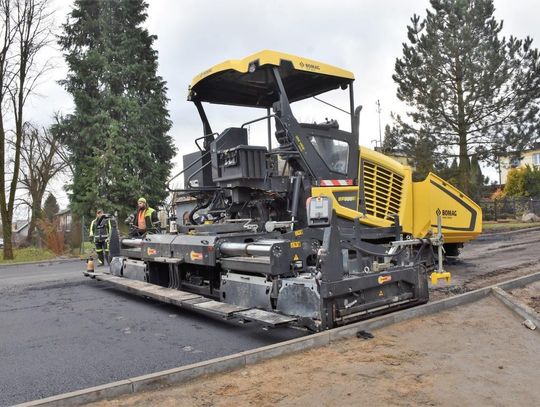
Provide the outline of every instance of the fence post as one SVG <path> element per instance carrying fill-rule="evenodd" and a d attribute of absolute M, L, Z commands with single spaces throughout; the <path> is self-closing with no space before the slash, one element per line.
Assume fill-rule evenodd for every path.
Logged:
<path fill-rule="evenodd" d="M 498 203 L 497 199 L 495 199 L 493 205 L 494 203 L 494 220 L 497 221 L 498 221 L 498 208 L 497 201 Z"/>

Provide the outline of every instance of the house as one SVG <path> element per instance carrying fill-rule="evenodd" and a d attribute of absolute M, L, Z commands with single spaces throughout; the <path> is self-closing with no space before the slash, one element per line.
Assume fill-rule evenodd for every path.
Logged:
<path fill-rule="evenodd" d="M 53 221 L 56 223 L 58 232 L 64 232 L 66 233 L 71 231 L 72 225 L 72 213 L 70 209 L 67 209 L 60 211 L 53 216 Z"/>
<path fill-rule="evenodd" d="M 509 153 L 509 154 L 505 156 L 501 156 L 499 159 L 499 168 L 500 184 L 505 184 L 507 179 L 508 173 L 511 169 L 516 168 L 520 168 L 524 167 L 528 165 L 532 167 L 540 167 L 540 143 L 537 143 L 534 148 L 518 152 Z"/>
<path fill-rule="evenodd" d="M 409 166 L 415 171 L 416 169 L 414 165 L 414 161 L 412 157 L 411 157 L 404 151 L 400 149 L 393 149 L 390 151 L 385 151 L 379 147 L 375 147 L 374 150 L 387 156 L 398 162 L 403 165 Z"/>
<path fill-rule="evenodd" d="M 29 224 L 28 220 L 17 220 L 12 223 L 12 240 L 14 245 L 18 245 L 25 241 L 28 235 L 29 228 Z"/>

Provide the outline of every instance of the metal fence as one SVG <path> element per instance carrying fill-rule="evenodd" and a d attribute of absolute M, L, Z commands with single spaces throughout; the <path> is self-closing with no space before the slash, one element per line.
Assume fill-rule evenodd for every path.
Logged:
<path fill-rule="evenodd" d="M 487 200 L 489 199 L 481 200 L 479 203 L 483 211 L 483 220 L 516 219 L 520 218 L 527 213 L 533 213 L 540 217 L 540 198 L 518 197 L 513 198 L 508 197 L 497 200 Z"/>

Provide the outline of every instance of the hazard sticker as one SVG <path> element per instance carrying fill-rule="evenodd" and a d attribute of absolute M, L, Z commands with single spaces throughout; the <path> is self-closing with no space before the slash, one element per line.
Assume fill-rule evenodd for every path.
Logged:
<path fill-rule="evenodd" d="M 153 255 L 157 254 L 157 250 L 153 248 L 147 248 L 147 255 Z"/>
<path fill-rule="evenodd" d="M 388 282 L 392 280 L 392 277 L 389 275 L 385 275 L 387 276 L 382 276 L 378 277 L 378 283 L 381 284 Z"/>
<path fill-rule="evenodd" d="M 190 253 L 190 257 L 192 261 L 198 261 L 203 260 L 203 253 L 199 252 L 191 251 Z"/>

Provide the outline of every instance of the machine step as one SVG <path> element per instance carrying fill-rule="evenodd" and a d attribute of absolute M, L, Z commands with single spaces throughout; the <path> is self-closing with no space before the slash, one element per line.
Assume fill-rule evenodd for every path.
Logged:
<path fill-rule="evenodd" d="M 133 280 L 104 273 L 91 273 L 87 272 L 84 274 L 99 281 L 104 281 L 123 291 L 134 294 L 144 296 L 163 302 L 178 306 L 184 306 L 189 303 L 187 301 L 199 300 L 210 301 L 210 300 L 200 295 L 174 289 L 163 287 L 137 280 Z"/>
<path fill-rule="evenodd" d="M 159 286 L 138 280 L 133 280 L 104 273 L 100 273 L 84 272 L 85 275 L 107 283 L 118 289 L 135 295 L 147 297 L 183 308 L 227 319 L 240 319 L 262 323 L 265 325 L 274 327 L 287 324 L 298 320 L 296 318 L 262 310 L 230 304 L 213 300 L 197 294 Z"/>
<path fill-rule="evenodd" d="M 223 317 L 227 319 L 234 317 L 234 314 L 243 310 L 247 310 L 249 308 L 221 302 L 212 300 L 204 302 L 198 303 L 193 306 L 193 308 L 199 311 L 205 312 Z"/>
<path fill-rule="evenodd" d="M 260 322 L 266 325 L 274 327 L 281 325 L 285 325 L 297 321 L 297 318 L 276 313 L 258 309 L 249 309 L 244 311 L 236 312 L 235 316 L 246 320 Z"/>

